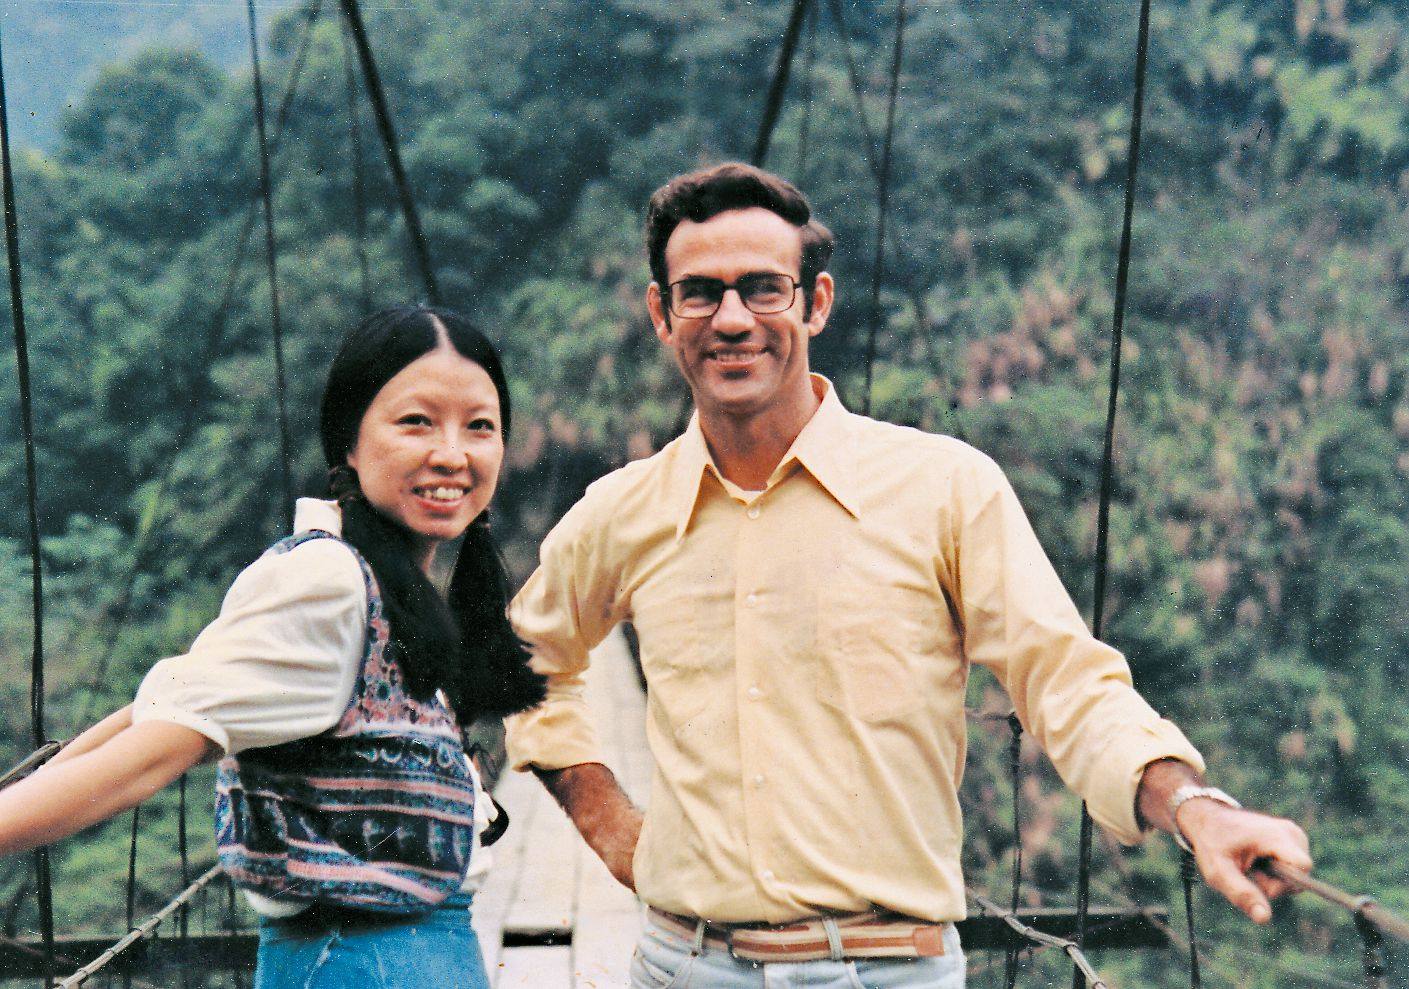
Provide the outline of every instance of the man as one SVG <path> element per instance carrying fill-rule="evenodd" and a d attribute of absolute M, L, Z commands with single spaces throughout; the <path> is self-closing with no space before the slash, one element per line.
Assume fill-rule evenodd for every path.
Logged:
<path fill-rule="evenodd" d="M 751 987 L 776 986 L 963 986 L 963 959 L 951 922 L 965 914 L 958 796 L 965 741 L 964 696 L 968 664 L 981 663 L 998 675 L 1022 720 L 1102 825 L 1128 843 L 1153 826 L 1188 839 L 1207 881 L 1260 923 L 1280 885 L 1250 867 L 1264 855 L 1309 869 L 1306 838 L 1293 823 L 1239 809 L 1225 794 L 1202 787 L 1200 754 L 1133 691 L 1124 658 L 1090 636 L 1034 537 L 1010 486 L 992 460 L 960 442 L 847 413 L 826 380 L 809 373 L 808 342 L 825 328 L 836 290 L 826 267 L 833 240 L 793 185 L 748 165 L 728 164 L 676 178 L 653 195 L 646 222 L 652 281 L 645 299 L 658 337 L 672 352 L 691 390 L 697 413 L 683 437 L 597 482 L 544 541 L 541 566 L 516 600 L 512 616 L 551 684 L 547 702 L 509 724 L 510 757 L 517 768 L 534 767 L 610 871 L 648 904 L 646 932 L 632 966 L 633 985 Z M 648 690 L 647 734 L 658 767 L 644 821 L 601 761 L 579 695 L 588 651 L 620 620 L 630 618 L 637 629 Z"/>

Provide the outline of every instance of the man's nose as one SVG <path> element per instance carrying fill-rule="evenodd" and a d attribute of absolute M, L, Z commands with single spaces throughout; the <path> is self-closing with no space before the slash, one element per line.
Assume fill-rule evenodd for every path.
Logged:
<path fill-rule="evenodd" d="M 754 321 L 754 315 L 744 303 L 737 289 L 730 287 L 724 290 L 719 306 L 713 318 L 713 325 L 715 329 L 727 332 L 750 328 Z"/>

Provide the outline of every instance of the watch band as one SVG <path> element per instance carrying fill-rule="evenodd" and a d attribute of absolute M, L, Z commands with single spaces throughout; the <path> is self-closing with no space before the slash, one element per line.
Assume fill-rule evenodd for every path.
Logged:
<path fill-rule="evenodd" d="M 1177 811 L 1187 801 L 1198 798 L 1207 798 L 1239 810 L 1242 806 L 1238 801 L 1222 790 L 1215 787 L 1196 784 L 1186 784 L 1173 791 L 1168 804 L 1168 812 L 1174 828 L 1173 836 L 1178 848 L 1193 855 L 1194 850 L 1180 829 L 1177 818 Z"/>

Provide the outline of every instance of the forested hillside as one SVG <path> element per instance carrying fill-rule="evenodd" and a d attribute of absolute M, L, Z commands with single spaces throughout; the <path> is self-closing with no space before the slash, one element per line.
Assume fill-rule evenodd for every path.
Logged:
<path fill-rule="evenodd" d="M 1398 838 L 1409 810 L 1409 717 L 1402 702 L 1409 644 L 1409 20 L 1395 0 L 1186 0 L 1156 4 L 1126 340 L 1107 628 L 1151 700 L 1187 728 L 1225 789 L 1306 823 L 1325 878 L 1409 910 L 1409 869 Z M 258 177 L 247 75 L 229 75 L 196 51 L 159 46 L 107 67 L 64 120 L 53 150 L 23 155 L 16 176 L 34 365 L 48 605 L 51 735 L 67 737 L 90 715 L 124 704 L 151 662 L 182 649 L 216 609 L 227 582 L 282 525 L 267 286 L 256 238 L 223 317 L 217 311 Z M 778 2 L 407 0 L 367 16 L 446 301 L 479 317 L 505 348 L 517 404 L 511 468 L 494 524 L 522 576 L 542 533 L 592 476 L 665 443 L 683 419 L 685 392 L 643 317 L 642 204 L 655 185 L 688 166 L 749 154 L 789 4 Z M 938 0 L 909 7 L 872 408 L 883 417 L 965 437 L 1005 465 L 1076 600 L 1089 613 L 1102 416 L 1138 4 L 1113 0 Z M 298 485 L 311 493 L 322 482 L 314 413 L 332 343 L 365 306 L 422 296 L 365 99 L 351 133 L 343 38 L 331 14 L 316 19 L 274 170 Z M 827 14 L 805 36 L 768 164 L 802 184 L 839 237 L 840 308 L 813 353 L 853 408 L 862 401 L 876 202 L 865 131 L 882 132 L 894 3 L 842 3 L 864 93 L 865 126 L 854 103 L 839 28 Z M 1268 988 L 1358 977 L 1358 938 L 1343 915 L 1300 901 L 1258 932 L 1203 896 L 1209 984 Z M 14 368 L 0 362 L 0 489 L 10 493 L 0 517 L 0 734 L 5 764 L 27 752 L 28 568 Z M 57 850 L 60 929 L 120 927 L 123 823 Z M 1026 866 L 1033 900 L 1072 902 L 1076 807 L 1029 751 Z M 1006 735 L 976 724 L 967 796 L 972 879 L 998 890 L 1008 867 Z M 1175 853 L 1158 840 L 1140 852 L 1098 852 L 1097 900 L 1174 903 Z M 142 897 L 153 905 L 175 890 L 173 801 L 146 812 Z M 311 19 L 291 10 L 271 25 L 267 88 L 278 97 Z M 1121 986 L 1188 984 L 1167 955 L 1100 959 Z M 33 924 L 22 861 L 0 862 L 12 930 Z M 365 237 L 359 238 L 354 147 L 361 145 L 367 186 Z M 972 706 L 1005 713 L 1006 703 L 975 677 Z"/>

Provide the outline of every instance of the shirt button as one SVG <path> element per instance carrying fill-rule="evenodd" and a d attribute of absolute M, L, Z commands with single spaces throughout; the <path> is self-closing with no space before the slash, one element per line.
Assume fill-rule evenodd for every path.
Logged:
<path fill-rule="evenodd" d="M 756 606 L 758 598 L 757 593 L 749 593 L 745 599 L 745 604 L 750 607 Z"/>
<path fill-rule="evenodd" d="M 751 686 L 746 693 L 751 700 L 757 700 L 762 697 L 762 690 L 756 686 Z"/>
<path fill-rule="evenodd" d="M 768 882 L 772 882 L 776 878 L 775 873 L 771 870 L 766 870 L 761 874 L 761 878 Z"/>
<path fill-rule="evenodd" d="M 763 774 L 758 774 L 753 777 L 752 782 L 755 787 L 760 787 L 765 783 L 766 779 Z"/>
<path fill-rule="evenodd" d="M 749 519 L 756 519 L 759 517 L 761 509 L 756 505 L 749 507 L 746 514 Z"/>

